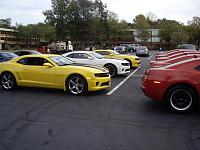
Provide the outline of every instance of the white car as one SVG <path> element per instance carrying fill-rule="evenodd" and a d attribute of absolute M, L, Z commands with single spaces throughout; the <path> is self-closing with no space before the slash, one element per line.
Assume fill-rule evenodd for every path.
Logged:
<path fill-rule="evenodd" d="M 73 51 L 75 52 L 71 52 L 63 54 L 62 56 L 70 58 L 72 60 L 77 63 L 88 64 L 97 65 L 102 66 L 108 69 L 111 76 L 113 76 L 119 74 L 125 74 L 130 73 L 130 65 L 128 61 L 121 59 L 117 59 L 103 58 L 105 57 L 93 51 Z"/>

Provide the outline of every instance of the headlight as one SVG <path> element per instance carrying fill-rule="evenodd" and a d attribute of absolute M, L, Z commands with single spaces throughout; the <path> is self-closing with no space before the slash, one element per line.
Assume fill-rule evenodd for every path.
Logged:
<path fill-rule="evenodd" d="M 94 76 L 97 77 L 109 77 L 109 73 L 95 73 Z"/>

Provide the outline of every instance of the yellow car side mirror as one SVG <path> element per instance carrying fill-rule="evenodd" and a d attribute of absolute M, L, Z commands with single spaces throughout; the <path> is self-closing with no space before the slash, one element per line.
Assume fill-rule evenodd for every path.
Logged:
<path fill-rule="evenodd" d="M 50 63 L 44 63 L 43 66 L 49 67 L 53 67 L 54 66 Z"/>

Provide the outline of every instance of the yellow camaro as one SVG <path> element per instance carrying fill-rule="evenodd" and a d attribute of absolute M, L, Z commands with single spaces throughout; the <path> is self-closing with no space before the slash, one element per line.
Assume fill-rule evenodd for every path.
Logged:
<path fill-rule="evenodd" d="M 118 52 L 111 50 L 96 50 L 94 51 L 108 58 L 118 58 L 127 60 L 130 64 L 131 67 L 138 67 L 140 64 L 140 58 L 134 55 L 123 55 L 118 53 Z"/>
<path fill-rule="evenodd" d="M 77 64 L 70 60 L 61 56 L 55 55 L 49 55 L 37 54 L 35 55 L 27 55 L 16 58 L 10 61 L 4 63 L 0 63 L 0 82 L 3 89 L 7 90 L 11 90 L 19 86 L 37 87 L 52 88 L 64 89 L 64 90 L 76 95 L 80 95 L 85 93 L 88 91 L 94 91 L 103 89 L 109 87 L 111 82 L 109 73 L 107 69 L 97 66 L 91 66 L 87 65 Z"/>

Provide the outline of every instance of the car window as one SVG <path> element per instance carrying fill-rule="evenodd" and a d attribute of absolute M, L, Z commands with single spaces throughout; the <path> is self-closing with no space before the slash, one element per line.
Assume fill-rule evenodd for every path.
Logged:
<path fill-rule="evenodd" d="M 77 54 L 76 53 L 72 53 L 72 54 L 67 55 L 67 57 L 74 58 L 78 57 L 76 56 Z"/>
<path fill-rule="evenodd" d="M 103 51 L 98 51 L 96 52 L 102 55 L 109 55 L 110 53 L 111 52 Z"/>
<path fill-rule="evenodd" d="M 43 64 L 49 62 L 47 60 L 43 58 L 34 57 L 30 57 L 28 58 L 24 58 L 18 61 L 17 63 L 25 65 L 38 66 L 43 66 Z"/>
<path fill-rule="evenodd" d="M 89 59 L 91 56 L 87 54 L 83 53 L 73 53 L 75 54 L 71 54 L 66 57 L 81 59 Z"/>
<path fill-rule="evenodd" d="M 20 52 L 15 52 L 16 55 L 20 56 Z"/>
<path fill-rule="evenodd" d="M 29 55 L 29 52 L 21 52 L 21 55 Z"/>

